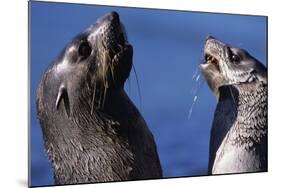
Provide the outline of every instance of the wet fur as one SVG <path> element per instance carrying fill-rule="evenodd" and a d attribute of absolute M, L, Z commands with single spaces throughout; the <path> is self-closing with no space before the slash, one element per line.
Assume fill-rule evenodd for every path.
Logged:
<path fill-rule="evenodd" d="M 115 34 L 121 31 L 117 13 L 111 13 L 98 20 L 96 25 L 91 26 L 84 32 L 76 37 L 66 48 L 55 62 L 49 66 L 42 78 L 37 91 L 37 113 L 42 129 L 45 148 L 54 170 L 55 184 L 67 184 L 129 180 L 162 178 L 162 171 L 154 139 L 143 118 L 124 90 L 124 83 L 128 76 L 132 66 L 132 47 L 125 43 L 116 44 L 117 38 Z M 81 40 L 88 40 L 92 47 L 92 53 L 87 59 L 83 59 L 76 53 Z M 98 32 L 93 36 L 94 31 L 106 26 L 105 24 L 110 24 L 109 31 L 100 36 Z"/>
<path fill-rule="evenodd" d="M 233 173 L 267 171 L 267 70 L 263 65 L 243 49 L 234 48 L 211 37 L 207 39 L 203 53 L 214 56 L 216 60 L 214 63 L 201 64 L 201 68 L 210 88 L 219 100 L 215 111 L 211 132 L 209 151 L 209 163 L 208 170 L 210 174 L 218 174 Z M 237 56 L 239 62 L 233 62 L 233 55 Z"/>

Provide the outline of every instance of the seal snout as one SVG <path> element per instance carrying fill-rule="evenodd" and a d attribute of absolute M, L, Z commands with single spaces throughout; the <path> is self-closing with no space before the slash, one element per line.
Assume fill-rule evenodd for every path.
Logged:
<path fill-rule="evenodd" d="M 100 18 L 90 31 L 90 41 L 94 49 L 96 58 L 95 59 L 94 64 L 97 64 L 98 66 L 99 73 L 103 81 L 106 80 L 109 84 L 108 88 L 114 82 L 115 86 L 119 86 L 123 84 L 128 76 L 131 69 L 132 63 L 133 48 L 129 43 L 127 39 L 126 31 L 120 20 L 118 13 L 113 11 L 104 15 L 104 16 Z"/>
<path fill-rule="evenodd" d="M 211 35 L 208 35 L 205 40 L 205 41 L 213 39 L 214 39 L 216 38 Z"/>
<path fill-rule="evenodd" d="M 111 11 L 113 12 L 108 13 L 102 17 L 97 21 L 97 25 L 99 32 L 98 31 L 99 36 L 98 40 L 102 41 L 102 47 L 104 47 L 109 50 L 112 58 L 116 53 L 121 51 L 126 45 L 128 45 L 126 32 L 120 20 L 119 14 L 117 12 Z"/>
<path fill-rule="evenodd" d="M 113 11 L 111 12 L 110 12 L 106 14 L 102 17 L 97 20 L 97 23 L 102 23 L 107 21 L 115 23 L 120 23 L 119 14 L 117 12 Z"/>
<path fill-rule="evenodd" d="M 113 21 L 114 22 L 118 21 L 116 22 L 120 22 L 119 15 L 117 12 L 113 11 L 111 12 L 110 12 L 104 16 L 108 18 L 106 19 Z"/>
<path fill-rule="evenodd" d="M 218 49 L 217 41 L 214 37 L 210 36 L 209 35 L 206 39 L 204 47 L 204 66 L 213 65 L 220 73 L 219 58 L 219 54 L 217 53 L 219 48 Z"/>

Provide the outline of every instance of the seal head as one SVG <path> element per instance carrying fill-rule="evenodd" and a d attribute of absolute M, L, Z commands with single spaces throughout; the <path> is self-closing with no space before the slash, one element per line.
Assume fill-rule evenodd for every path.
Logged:
<path fill-rule="evenodd" d="M 78 93 L 82 94 L 85 89 L 96 92 L 93 97 L 93 103 L 97 103 L 97 108 L 103 108 L 106 93 L 108 89 L 115 89 L 122 88 L 130 72 L 132 64 L 132 58 L 133 50 L 131 45 L 127 42 L 126 33 L 120 22 L 119 17 L 117 13 L 111 13 L 99 19 L 96 24 L 92 25 L 82 33 L 75 37 L 73 41 L 65 48 L 59 57 L 55 62 L 55 64 L 48 73 L 47 77 L 53 77 L 55 83 L 59 84 L 58 94 L 56 98 L 56 108 L 58 109 L 62 100 L 64 100 L 64 106 L 69 116 L 71 112 L 71 107 L 75 106 L 79 96 L 74 94 Z M 54 88 L 54 84 L 49 86 Z"/>
<path fill-rule="evenodd" d="M 220 86 L 226 85 L 230 85 L 244 83 L 249 83 L 255 81 L 259 81 L 267 84 L 267 71 L 265 67 L 256 59 L 252 56 L 245 50 L 240 48 L 236 48 L 226 44 L 218 40 L 213 37 L 209 36 L 206 40 L 204 48 L 204 55 L 205 63 L 201 64 L 201 69 L 207 81 L 210 88 L 217 97 L 219 93 L 218 90 Z"/>

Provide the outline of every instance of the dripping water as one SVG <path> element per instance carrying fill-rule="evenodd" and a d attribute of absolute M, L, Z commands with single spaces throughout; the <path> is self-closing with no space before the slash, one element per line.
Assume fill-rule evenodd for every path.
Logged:
<path fill-rule="evenodd" d="M 201 72 L 200 73 L 200 68 L 198 67 L 192 77 L 192 80 L 196 81 L 195 82 L 195 87 L 194 85 L 191 89 L 191 95 L 193 95 L 193 100 L 188 112 L 188 120 L 190 120 L 192 115 L 194 106 L 198 99 L 198 94 L 200 90 L 201 89 L 204 82 L 204 79 L 202 79 Z"/>
<path fill-rule="evenodd" d="M 191 106 L 189 110 L 188 119 L 189 120 L 190 120 L 193 110 L 194 105 L 197 100 L 197 99 L 198 98 L 196 94 L 193 99 L 192 105 Z"/>

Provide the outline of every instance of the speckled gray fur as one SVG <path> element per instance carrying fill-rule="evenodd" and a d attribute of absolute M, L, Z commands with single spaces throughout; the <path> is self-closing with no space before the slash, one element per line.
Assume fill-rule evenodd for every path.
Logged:
<path fill-rule="evenodd" d="M 215 147 L 211 147 L 214 151 L 210 151 L 210 160 L 209 169 L 213 174 L 232 173 L 248 172 L 267 171 L 267 86 L 262 84 L 257 86 L 253 89 L 246 87 L 248 86 L 241 87 L 241 85 L 225 86 L 227 88 L 220 89 L 220 93 L 222 90 L 229 90 L 229 91 L 222 91 L 229 94 L 229 97 L 220 97 L 219 100 L 214 117 L 210 144 L 215 144 Z"/>
<path fill-rule="evenodd" d="M 204 50 L 205 58 L 207 63 L 201 65 L 202 71 L 211 89 L 218 98 L 218 103 L 215 112 L 211 130 L 209 156 L 209 165 L 208 170 L 210 174 L 240 173 L 247 172 L 267 171 L 267 79 L 267 71 L 264 66 L 243 49 L 235 48 L 229 45 L 223 43 L 210 36 L 206 41 Z"/>

